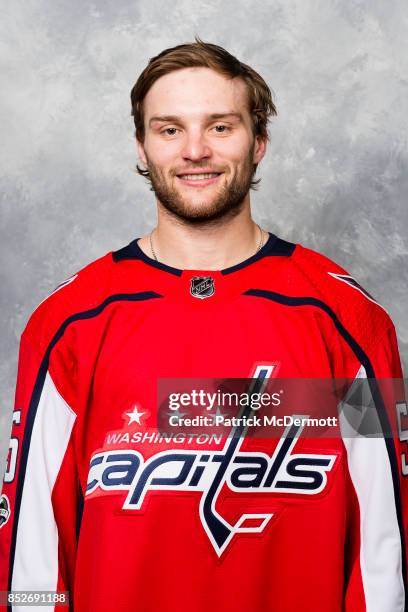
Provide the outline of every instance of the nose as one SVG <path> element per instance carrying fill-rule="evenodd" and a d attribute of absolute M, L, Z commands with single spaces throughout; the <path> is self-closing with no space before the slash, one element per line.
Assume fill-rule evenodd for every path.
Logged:
<path fill-rule="evenodd" d="M 186 133 L 185 141 L 183 145 L 182 154 L 183 159 L 187 160 L 196 161 L 200 161 L 211 157 L 211 150 L 205 136 L 201 130 L 194 130 Z"/>

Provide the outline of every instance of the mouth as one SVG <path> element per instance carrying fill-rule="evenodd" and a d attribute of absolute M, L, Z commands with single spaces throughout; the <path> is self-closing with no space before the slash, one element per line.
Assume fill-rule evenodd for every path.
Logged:
<path fill-rule="evenodd" d="M 183 174 L 177 175 L 177 179 L 184 185 L 196 187 L 202 187 L 216 183 L 219 178 L 223 173 L 197 173 Z"/>

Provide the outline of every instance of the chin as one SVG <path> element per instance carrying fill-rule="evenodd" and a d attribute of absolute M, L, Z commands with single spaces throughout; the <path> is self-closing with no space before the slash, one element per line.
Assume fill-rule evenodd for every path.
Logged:
<path fill-rule="evenodd" d="M 195 199 L 180 198 L 180 208 L 182 208 L 185 213 L 193 215 L 198 214 L 206 214 L 210 213 L 218 208 L 217 204 L 217 200 L 214 198 L 210 200 L 204 200 L 199 198 Z"/>

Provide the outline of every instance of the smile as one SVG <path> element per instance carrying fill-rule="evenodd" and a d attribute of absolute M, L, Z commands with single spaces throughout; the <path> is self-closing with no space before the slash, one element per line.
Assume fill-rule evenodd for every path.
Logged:
<path fill-rule="evenodd" d="M 196 173 L 194 174 L 190 174 L 178 175 L 177 177 L 180 182 L 186 185 L 190 185 L 195 187 L 198 186 L 206 186 L 215 183 L 221 175 L 223 173 Z"/>

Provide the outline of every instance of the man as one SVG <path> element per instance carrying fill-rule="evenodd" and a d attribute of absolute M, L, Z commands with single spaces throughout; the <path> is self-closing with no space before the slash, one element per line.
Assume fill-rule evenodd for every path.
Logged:
<path fill-rule="evenodd" d="M 268 118 L 276 112 L 268 86 L 255 71 L 218 46 L 197 41 L 169 49 L 150 60 L 131 93 L 141 174 L 147 177 L 156 196 L 158 223 L 154 230 L 117 251 L 106 254 L 62 283 L 33 313 L 22 336 L 11 444 L 2 498 L 3 509 L 1 530 L 1 590 L 69 591 L 72 608 L 78 612 L 137 611 L 311 612 L 404 611 L 406 599 L 406 521 L 403 511 L 407 495 L 404 471 L 407 448 L 396 436 L 398 422 L 402 441 L 406 403 L 397 393 L 381 394 L 374 380 L 402 377 L 394 328 L 389 316 L 341 267 L 316 252 L 281 239 L 259 227 L 251 218 L 249 190 L 257 184 L 253 176 L 266 151 Z M 161 410 L 163 380 L 173 392 L 178 379 L 250 379 L 252 392 L 277 376 L 281 379 L 371 379 L 369 387 L 381 434 L 370 440 L 350 436 L 307 437 L 302 427 L 282 429 L 279 436 L 249 436 L 249 427 L 233 424 L 230 435 L 188 435 L 187 430 L 158 431 L 167 413 Z M 296 412 L 307 416 L 306 406 L 298 405 Z"/>

